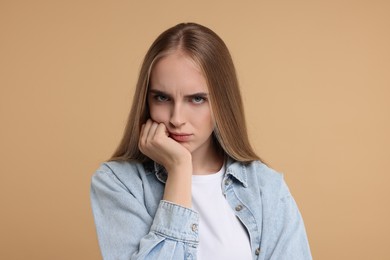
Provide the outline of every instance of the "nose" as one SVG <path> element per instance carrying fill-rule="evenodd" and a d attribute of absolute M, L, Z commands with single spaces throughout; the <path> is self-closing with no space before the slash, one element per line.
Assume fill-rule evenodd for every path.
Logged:
<path fill-rule="evenodd" d="M 183 113 L 181 104 L 177 103 L 175 103 L 172 110 L 170 119 L 170 123 L 173 127 L 177 128 L 185 124 L 185 118 L 184 113 Z"/>

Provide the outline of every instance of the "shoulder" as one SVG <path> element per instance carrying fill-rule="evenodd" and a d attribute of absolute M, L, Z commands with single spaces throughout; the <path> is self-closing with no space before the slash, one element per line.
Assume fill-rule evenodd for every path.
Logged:
<path fill-rule="evenodd" d="M 259 184 L 263 190 L 272 193 L 278 193 L 279 197 L 290 196 L 290 192 L 285 181 L 283 173 L 279 172 L 259 161 L 255 161 L 251 163 L 251 164 L 254 174 L 258 180 Z"/>
<path fill-rule="evenodd" d="M 289 195 L 289 191 L 287 186 L 284 180 L 283 174 L 273 169 L 260 161 L 253 161 L 249 163 L 233 162 L 230 166 L 236 173 L 235 175 L 243 179 L 243 183 L 250 188 L 255 188 L 253 189 L 259 190 L 262 196 L 272 195 L 272 197 L 281 197 Z"/>
<path fill-rule="evenodd" d="M 261 162 L 255 161 L 245 166 L 248 172 L 248 179 L 251 179 L 250 186 L 251 184 L 252 189 L 257 190 L 260 194 L 263 206 L 263 210 L 264 216 L 271 216 L 280 215 L 272 218 L 275 220 L 280 218 L 281 212 L 290 210 L 296 206 L 290 206 L 296 204 L 285 181 L 282 173 L 280 173 Z"/>
<path fill-rule="evenodd" d="M 108 161 L 102 163 L 95 173 L 95 174 L 108 173 L 112 174 L 119 175 L 125 174 L 129 172 L 134 172 L 139 171 L 139 170 L 144 168 L 144 166 L 140 163 L 136 162 L 124 161 Z"/>
<path fill-rule="evenodd" d="M 282 174 L 271 168 L 265 164 L 259 161 L 254 161 L 248 164 L 244 164 L 245 169 L 249 177 L 257 178 L 259 181 L 261 185 L 280 185 L 281 182 L 283 182 L 283 174 Z"/>
<path fill-rule="evenodd" d="M 229 160 L 227 164 L 227 172 L 235 177 L 245 183 L 252 181 L 257 180 L 261 186 L 268 185 L 279 185 L 283 180 L 283 175 L 260 161 L 254 161 L 247 163 L 240 162 L 231 160 Z"/>
<path fill-rule="evenodd" d="M 107 162 L 103 162 L 100 166 L 95 172 L 92 177 L 92 185 L 109 185 L 123 188 L 128 189 L 130 184 L 135 184 L 142 181 L 143 176 L 152 173 L 148 166 L 141 163 L 136 162 L 122 161 L 111 161 Z"/>

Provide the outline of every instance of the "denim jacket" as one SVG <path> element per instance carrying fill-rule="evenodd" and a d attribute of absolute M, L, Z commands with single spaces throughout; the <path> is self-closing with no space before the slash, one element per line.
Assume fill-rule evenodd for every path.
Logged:
<path fill-rule="evenodd" d="M 100 249 L 104 259 L 173 259 L 177 260 L 186 259 L 196 259 L 199 237 L 198 232 L 199 216 L 196 211 L 162 200 L 167 173 L 164 168 L 154 163 L 114 162 L 108 162 L 102 164 L 93 176 L 91 186 L 91 201 Z M 226 165 L 226 170 L 223 181 L 223 193 L 236 215 L 248 231 L 253 259 L 294 260 L 301 260 L 312 259 L 302 217 L 292 196 L 281 175 L 260 162 L 256 161 L 249 164 L 245 164 L 228 159 Z"/>

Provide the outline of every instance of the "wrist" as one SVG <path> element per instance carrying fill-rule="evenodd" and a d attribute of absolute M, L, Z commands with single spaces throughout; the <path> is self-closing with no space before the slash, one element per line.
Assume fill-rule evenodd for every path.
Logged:
<path fill-rule="evenodd" d="M 168 173 L 168 178 L 166 182 L 165 187 L 163 199 L 191 209 L 192 203 L 191 193 L 192 177 L 192 163 L 188 163 L 190 164 L 177 165 L 171 169 L 167 169 Z"/>
<path fill-rule="evenodd" d="M 193 169 L 192 164 L 192 160 L 191 155 L 187 156 L 184 156 L 178 160 L 175 160 L 168 164 L 164 165 L 165 168 L 170 175 L 177 175 L 175 174 L 184 175 L 192 175 L 192 171 Z"/>

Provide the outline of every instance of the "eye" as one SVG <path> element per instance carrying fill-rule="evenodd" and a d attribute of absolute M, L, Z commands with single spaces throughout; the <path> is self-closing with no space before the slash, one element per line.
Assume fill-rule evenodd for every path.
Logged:
<path fill-rule="evenodd" d="M 154 99 L 159 102 L 165 102 L 169 100 L 168 97 L 160 94 L 157 94 L 153 96 Z"/>
<path fill-rule="evenodd" d="M 193 97 L 192 97 L 191 101 L 195 104 L 201 104 L 205 102 L 206 100 L 207 99 L 201 96 L 195 96 Z"/>

